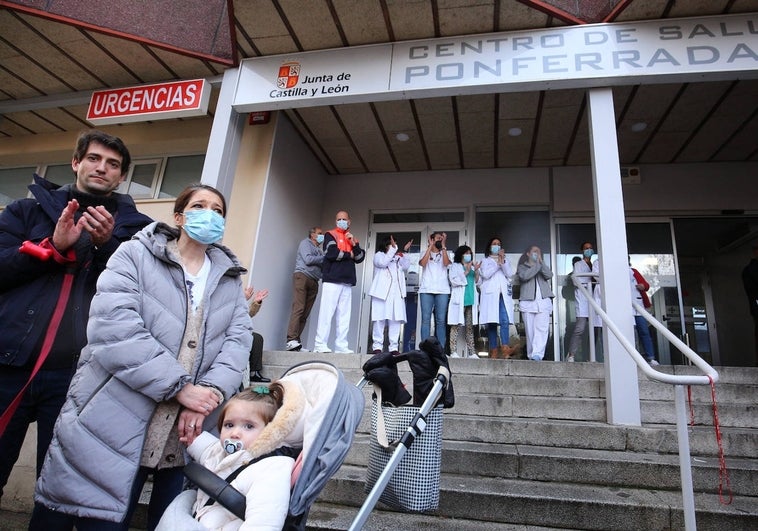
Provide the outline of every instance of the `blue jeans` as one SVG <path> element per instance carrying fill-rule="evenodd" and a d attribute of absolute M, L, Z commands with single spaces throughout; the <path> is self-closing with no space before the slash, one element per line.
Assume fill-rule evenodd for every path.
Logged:
<path fill-rule="evenodd" d="M 446 345 L 446 322 L 449 294 L 441 294 L 419 293 L 421 312 L 420 342 L 430 337 L 430 326 L 432 313 L 434 313 L 435 323 L 435 335 L 443 347 Z"/>
<path fill-rule="evenodd" d="M 499 310 L 500 344 L 504 346 L 509 344 L 509 319 L 502 295 L 499 298 Z M 488 323 L 487 326 L 488 340 L 490 349 L 496 348 L 498 344 L 498 323 Z"/>
<path fill-rule="evenodd" d="M 148 508 L 147 529 L 150 531 L 154 530 L 165 510 L 175 497 L 179 495 L 183 488 L 184 478 L 182 467 L 177 467 L 157 470 L 144 467 L 140 467 L 133 484 L 127 514 L 122 522 L 113 522 L 92 518 L 77 517 L 52 510 L 39 503 L 35 503 L 28 531 L 71 531 L 75 524 L 77 531 L 128 531 L 130 522 L 139 500 L 142 489 L 149 474 L 153 472 L 153 488 Z M 108 470 L 102 473 L 110 473 Z"/>
<path fill-rule="evenodd" d="M 640 316 L 634 316 L 636 329 L 644 351 L 645 358 L 650 361 L 655 359 L 655 353 L 648 323 L 643 316 L 639 315 Z"/>
<path fill-rule="evenodd" d="M 51 440 L 55 422 L 65 400 L 70 381 L 73 375 L 73 368 L 52 370 L 40 370 L 26 391 L 15 413 L 0 440 L 0 496 L 17 460 L 30 423 L 37 421 L 37 447 L 36 470 L 38 477 Z M 2 366 L 0 370 L 0 411 L 5 411 L 18 393 L 28 381 L 31 371 Z"/>

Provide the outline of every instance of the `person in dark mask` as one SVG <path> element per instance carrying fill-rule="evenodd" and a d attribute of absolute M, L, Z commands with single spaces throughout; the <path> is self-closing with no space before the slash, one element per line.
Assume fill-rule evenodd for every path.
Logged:
<path fill-rule="evenodd" d="M 418 289 L 421 312 L 420 341 L 427 339 L 431 332 L 431 319 L 434 314 L 435 329 L 434 334 L 442 346 L 446 344 L 446 335 L 447 312 L 451 290 L 448 278 L 448 267 L 451 263 L 446 246 L 447 233 L 439 232 L 434 232 L 430 235 L 428 248 L 419 261 L 419 265 L 422 269 L 419 290 Z"/>
<path fill-rule="evenodd" d="M 118 248 L 100 277 L 89 315 L 87 338 L 37 484 L 30 529 L 48 531 L 70 529 L 127 530 L 146 478 L 152 474 L 153 486 L 149 505 L 147 529 L 154 529 L 166 507 L 183 490 L 184 441 L 189 444 L 205 429 L 215 426 L 215 409 L 239 390 L 252 343 L 252 327 L 240 277 L 246 272 L 232 252 L 219 243 L 225 231 L 226 199 L 211 185 L 193 184 L 179 194 L 173 208 L 174 228 L 162 222 L 152 223 Z"/>
<path fill-rule="evenodd" d="M 89 130 L 78 137 L 71 164 L 75 181 L 62 187 L 36 175 L 29 188 L 33 197 L 13 201 L 0 214 L 0 319 L 3 329 L 0 342 L 0 497 L 18 457 L 30 423 L 37 421 L 37 475 L 51 439 L 54 424 L 65 398 L 80 352 L 86 341 L 85 333 L 90 302 L 95 293 L 97 280 L 108 260 L 121 243 L 152 221 L 138 211 L 131 196 L 114 192 L 127 176 L 131 161 L 130 153 L 121 139 L 96 130 Z"/>

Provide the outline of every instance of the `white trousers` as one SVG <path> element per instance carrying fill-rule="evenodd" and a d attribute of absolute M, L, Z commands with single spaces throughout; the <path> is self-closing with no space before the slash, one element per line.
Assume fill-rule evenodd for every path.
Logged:
<path fill-rule="evenodd" d="M 399 337 L 402 323 L 400 321 L 388 320 L 378 320 L 373 322 L 372 338 L 373 342 L 372 347 L 373 350 L 383 350 L 385 324 L 387 325 L 388 331 L 389 351 L 399 351 Z"/>
<path fill-rule="evenodd" d="M 347 337 L 349 328 L 351 313 L 351 302 L 352 286 L 345 284 L 327 283 L 322 284 L 320 305 L 314 351 L 329 352 L 328 341 L 333 319 L 336 321 L 334 352 L 349 352 Z"/>
<path fill-rule="evenodd" d="M 522 312 L 522 316 L 524 320 L 527 343 L 527 358 L 542 360 L 544 357 L 546 345 L 549 336 L 550 312 Z"/>

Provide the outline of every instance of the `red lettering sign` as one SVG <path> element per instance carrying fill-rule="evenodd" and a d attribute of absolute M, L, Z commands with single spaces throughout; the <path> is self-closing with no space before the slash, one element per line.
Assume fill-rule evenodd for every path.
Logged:
<path fill-rule="evenodd" d="M 207 113 L 210 96 L 210 84 L 205 80 L 180 81 L 124 88 L 95 91 L 92 95 L 86 119 L 94 124 L 113 124 L 203 115 Z"/>

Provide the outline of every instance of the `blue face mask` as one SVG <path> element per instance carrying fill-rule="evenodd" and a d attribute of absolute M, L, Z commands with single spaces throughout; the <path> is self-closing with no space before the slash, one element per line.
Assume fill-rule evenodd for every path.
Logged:
<path fill-rule="evenodd" d="M 490 249 L 492 255 L 497 254 L 498 254 L 501 248 L 499 245 L 492 245 Z"/>
<path fill-rule="evenodd" d="M 539 258 L 539 257 L 538 253 L 532 253 L 531 255 L 531 259 L 535 262 L 537 262 Z"/>
<path fill-rule="evenodd" d="M 594 250 L 592 249 L 585 249 L 583 252 L 583 256 L 586 258 L 590 258 L 593 256 L 594 252 Z"/>
<path fill-rule="evenodd" d="M 349 222 L 346 220 L 342 220 L 342 219 L 336 221 L 336 225 L 339 229 L 343 230 L 347 230 L 349 226 Z"/>
<path fill-rule="evenodd" d="M 467 254 L 463 255 L 463 262 L 465 263 L 469 263 L 472 261 L 472 257 L 470 254 Z"/>
<path fill-rule="evenodd" d="M 324 240 L 324 235 L 322 234 L 318 234 L 316 237 L 316 239 L 317 243 L 322 244 Z"/>
<path fill-rule="evenodd" d="M 215 211 L 207 209 L 192 209 L 184 212 L 185 222 L 183 228 L 190 237 L 200 243 L 208 245 L 219 241 L 223 236 L 225 228 L 225 219 Z"/>

